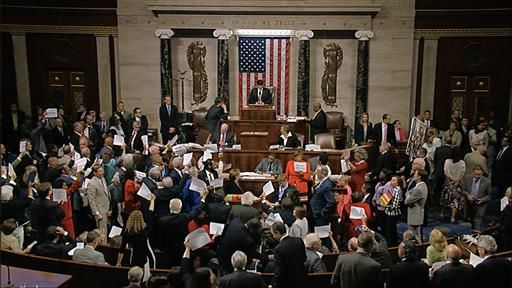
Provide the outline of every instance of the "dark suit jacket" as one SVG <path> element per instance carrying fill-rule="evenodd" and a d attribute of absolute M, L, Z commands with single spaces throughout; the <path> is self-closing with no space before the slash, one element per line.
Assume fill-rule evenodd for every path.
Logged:
<path fill-rule="evenodd" d="M 263 277 L 259 274 L 248 272 L 244 270 L 242 271 L 236 271 L 232 273 L 219 278 L 218 285 L 219 288 L 262 288 L 266 287 Z"/>
<path fill-rule="evenodd" d="M 230 147 L 234 144 L 235 144 L 234 135 L 232 132 L 228 131 L 225 136 L 224 142 L 225 144 L 225 146 Z M 220 131 L 216 131 L 212 136 L 211 141 L 213 144 L 217 144 L 220 142 L 221 134 L 220 136 Z"/>
<path fill-rule="evenodd" d="M 381 154 L 377 157 L 376 165 L 375 168 L 372 173 L 372 177 L 378 177 L 379 173 L 385 168 L 393 172 L 395 172 L 397 168 L 396 160 L 393 154 L 389 151 L 387 153 Z"/>
<path fill-rule="evenodd" d="M 483 261 L 475 267 L 475 275 L 476 285 L 473 287 L 512 287 L 512 279 L 511 275 L 512 267 L 512 262 L 511 262 L 504 258 L 496 257 L 491 256 Z"/>
<path fill-rule="evenodd" d="M 59 131 L 58 127 L 53 127 L 51 131 L 52 140 L 55 145 L 60 148 L 61 147 L 65 144 L 69 143 L 68 137 L 70 136 L 64 127 L 62 127 L 62 135 Z"/>
<path fill-rule="evenodd" d="M 224 182 L 224 192 L 226 195 L 229 194 L 243 194 L 244 192 L 244 191 L 238 183 L 238 186 L 236 182 L 232 180 L 227 180 L 229 181 Z"/>
<path fill-rule="evenodd" d="M 176 106 L 176 105 L 171 104 L 171 112 L 170 114 L 168 113 L 166 105 L 161 105 L 159 109 L 159 116 L 161 124 L 160 129 L 162 134 L 163 132 L 168 133 L 169 128 L 171 127 L 178 128 L 178 110 Z"/>
<path fill-rule="evenodd" d="M 171 265 L 179 265 L 182 256 L 184 251 L 183 243 L 188 233 L 188 222 L 192 219 L 190 214 L 184 213 L 178 214 L 172 214 L 165 216 L 161 217 L 158 221 L 159 236 L 160 240 L 159 244 L 159 248 L 163 250 L 169 260 Z"/>
<path fill-rule="evenodd" d="M 134 151 L 138 151 L 141 153 L 142 153 L 144 149 L 143 144 L 141 137 L 147 133 L 141 129 L 136 134 L 134 138 L 133 145 L 133 147 L 132 148 L 130 139 L 131 140 L 132 132 L 125 137 L 125 142 L 130 150 Z"/>
<path fill-rule="evenodd" d="M 208 185 L 210 185 L 210 182 L 207 175 L 205 170 L 203 168 L 198 174 L 198 178 L 205 182 Z M 213 175 L 215 180 L 216 179 L 219 177 L 217 171 L 213 170 L 215 171 L 208 171 L 211 172 Z"/>
<path fill-rule="evenodd" d="M 387 283 L 386 287 L 391 288 L 407 288 L 411 287 L 411 283 L 414 283 L 414 287 L 423 288 L 428 287 L 429 283 L 429 268 L 427 264 L 423 261 L 411 260 L 404 260 L 394 265 L 389 268 L 389 272 L 387 274 Z"/>
<path fill-rule="evenodd" d="M 334 188 L 334 183 L 329 179 L 327 179 L 321 183 L 321 184 L 314 188 L 314 192 L 312 196 L 310 201 L 311 211 L 313 218 L 324 217 L 329 217 L 330 213 L 332 212 L 332 208 L 336 205 L 336 201 L 332 192 Z"/>
<path fill-rule="evenodd" d="M 102 121 L 100 120 L 95 122 L 95 123 L 98 128 L 99 135 L 102 135 L 107 133 L 109 129 L 112 125 L 111 125 L 109 120 L 107 119 L 103 128 L 102 127 Z"/>
<path fill-rule="evenodd" d="M 383 281 L 381 273 L 381 265 L 364 253 L 356 252 L 349 254 L 343 254 L 338 257 L 331 281 L 334 287 L 383 287 Z"/>
<path fill-rule="evenodd" d="M 272 103 L 272 97 L 269 89 L 264 87 L 262 89 L 262 94 L 261 99 L 264 104 L 268 104 L 271 105 Z M 258 101 L 258 88 L 254 87 L 256 88 L 251 89 L 249 101 L 249 104 L 256 104 Z"/>
<path fill-rule="evenodd" d="M 146 115 L 142 115 L 140 118 L 141 127 L 140 130 L 143 131 L 147 132 L 148 126 L 149 125 L 148 122 Z M 136 120 L 136 118 L 134 117 L 130 119 L 127 124 L 131 134 L 132 130 L 133 132 L 133 122 L 137 121 Z"/>
<path fill-rule="evenodd" d="M 212 203 L 208 203 L 204 206 L 208 215 L 208 219 L 212 222 L 221 223 L 227 223 L 228 221 L 232 206 L 230 205 L 226 205 L 225 203 L 211 202 Z"/>
<path fill-rule="evenodd" d="M 243 223 L 245 223 L 249 220 L 253 218 L 259 218 L 259 214 L 257 209 L 253 207 L 244 205 L 233 205 L 230 212 L 230 219 L 232 220 L 236 218 L 240 219 Z"/>
<path fill-rule="evenodd" d="M 437 148 L 434 154 L 434 171 L 436 178 L 439 177 L 443 177 L 444 180 L 444 166 L 445 160 L 450 158 L 451 156 L 451 147 L 446 145 Z"/>
<path fill-rule="evenodd" d="M 233 253 L 237 250 L 244 252 L 247 255 L 248 259 L 247 263 L 251 263 L 251 259 L 258 259 L 262 256 L 258 251 L 258 245 L 247 230 L 244 223 L 239 219 L 233 219 L 225 228 L 223 234 L 223 240 L 220 244 L 218 255 L 220 266 L 228 273 L 234 271 L 230 260 Z M 235 205 L 232 207 L 240 206 L 242 205 Z"/>
<path fill-rule="evenodd" d="M 75 150 L 79 149 L 79 142 L 80 136 L 73 131 L 69 134 L 69 143 L 71 143 L 75 148 Z"/>
<path fill-rule="evenodd" d="M 440 268 L 434 272 L 430 287 L 435 288 L 461 288 L 474 287 L 475 275 L 475 269 L 470 265 L 457 262 L 453 263 L 448 263 L 444 265 Z M 487 285 L 483 287 L 495 287 L 493 286 L 487 286 Z M 491 280 L 489 279 L 485 279 L 484 281 Z"/>
<path fill-rule="evenodd" d="M 311 118 L 310 125 L 310 132 L 311 140 L 314 144 L 315 135 L 320 133 L 324 133 L 327 132 L 326 123 L 326 115 L 324 111 L 320 110 L 312 120 Z"/>
<path fill-rule="evenodd" d="M 71 258 L 66 254 L 73 248 L 73 245 L 67 245 L 60 243 L 46 242 L 36 246 L 32 252 L 34 254 L 40 256 L 58 259 L 67 259 Z"/>
<path fill-rule="evenodd" d="M 495 160 L 493 166 L 492 175 L 493 185 L 496 185 L 501 191 L 505 191 L 505 189 L 509 187 L 512 183 L 512 145 L 510 145 L 503 153 L 500 158 Z M 501 147 L 496 152 L 496 156 L 501 151 Z"/>
<path fill-rule="evenodd" d="M 381 144 L 382 140 L 382 128 L 383 122 L 378 122 L 380 123 L 375 124 L 373 128 L 373 134 L 372 139 L 379 145 Z M 387 142 L 391 144 L 394 148 L 396 145 L 396 139 L 394 131 L 394 127 L 392 124 L 388 123 L 387 134 Z"/>
<path fill-rule="evenodd" d="M 373 135 L 373 124 L 370 122 L 368 123 L 366 137 L 364 137 L 364 129 L 360 122 L 359 121 L 355 124 L 354 129 L 354 140 L 356 144 L 360 144 L 361 143 L 366 142 L 371 139 L 372 139 Z"/>
<path fill-rule="evenodd" d="M 32 228 L 37 231 L 37 239 L 40 244 L 46 242 L 46 231 L 49 226 L 60 226 L 60 222 L 64 217 L 65 215 L 59 204 L 48 199 L 42 199 L 40 198 L 35 200 L 31 208 L 32 212 Z"/>
<path fill-rule="evenodd" d="M 283 146 L 290 148 L 294 148 L 301 147 L 301 143 L 297 137 L 295 133 L 291 132 L 291 136 L 289 136 L 287 140 L 286 145 L 284 145 L 284 141 L 280 134 L 280 136 L 278 138 L 278 145 Z"/>
<path fill-rule="evenodd" d="M 207 122 L 206 124 L 208 131 L 212 134 L 216 133 L 214 132 L 218 130 L 219 130 L 220 124 L 220 120 L 227 120 L 229 114 L 224 112 L 223 108 L 216 105 L 212 105 L 207 112 L 205 118 Z"/>
<path fill-rule="evenodd" d="M 288 236 L 285 236 L 273 250 L 276 264 L 275 273 L 277 287 L 304 287 L 304 281 L 306 274 L 305 265 L 306 259 L 306 255 L 304 243 L 302 239 Z"/>

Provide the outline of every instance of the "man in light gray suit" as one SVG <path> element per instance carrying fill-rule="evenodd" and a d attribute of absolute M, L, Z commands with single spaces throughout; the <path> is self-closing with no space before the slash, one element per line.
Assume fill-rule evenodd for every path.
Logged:
<path fill-rule="evenodd" d="M 89 231 L 86 238 L 87 245 L 83 248 L 75 250 L 72 260 L 77 261 L 96 264 L 107 264 L 104 257 L 103 253 L 95 250 L 97 246 L 101 239 L 99 233 L 95 231 Z"/>
<path fill-rule="evenodd" d="M 469 153 L 464 156 L 464 160 L 466 167 L 465 173 L 465 177 L 469 176 L 470 177 L 474 176 L 473 175 L 473 170 L 476 166 L 480 166 L 484 175 L 488 175 L 487 160 L 485 156 L 486 152 L 486 148 L 482 145 L 478 145 L 480 146 L 477 146 L 476 151 Z"/>
<path fill-rule="evenodd" d="M 277 175 L 282 174 L 282 167 L 280 159 L 276 159 L 276 154 L 274 153 L 270 153 L 267 158 L 262 159 L 256 167 L 255 170 L 256 173 L 268 173 L 273 175 Z"/>
<path fill-rule="evenodd" d="M 102 229 L 103 233 L 108 234 L 108 219 L 112 213 L 110 204 L 111 196 L 106 181 L 104 177 L 104 169 L 99 165 L 92 165 L 92 171 L 94 175 L 90 181 L 87 188 L 87 195 L 92 213 L 95 218 L 98 228 Z M 106 243 L 106 239 L 102 240 L 107 244 Z"/>
<path fill-rule="evenodd" d="M 425 182 L 428 177 L 428 173 L 424 169 L 420 169 L 415 172 L 413 178 L 416 183 L 415 187 L 411 189 L 406 192 L 406 197 L 404 202 L 408 207 L 407 223 L 414 232 L 418 243 L 422 243 L 421 225 L 423 225 L 424 217 L 424 208 L 428 195 L 428 188 Z"/>
<path fill-rule="evenodd" d="M 465 199 L 464 206 L 467 215 L 469 216 L 471 223 L 473 229 L 481 229 L 481 224 L 482 218 L 485 212 L 487 202 L 489 201 L 492 188 L 490 180 L 486 177 L 482 176 L 484 170 L 479 166 L 475 166 L 473 169 L 473 176 L 466 176 L 464 180 L 464 185 L 463 194 Z"/>

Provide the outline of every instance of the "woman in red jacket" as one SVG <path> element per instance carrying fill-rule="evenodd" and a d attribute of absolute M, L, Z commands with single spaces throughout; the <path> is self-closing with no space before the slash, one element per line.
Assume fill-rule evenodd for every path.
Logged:
<path fill-rule="evenodd" d="M 308 192 L 308 182 L 311 176 L 310 167 L 309 163 L 303 159 L 303 153 L 301 150 L 297 150 L 294 155 L 294 159 L 287 162 L 285 173 L 286 179 L 289 184 L 295 186 L 299 190 L 300 194 L 304 194 Z M 305 163 L 300 166 L 305 166 L 305 171 L 300 170 L 298 171 L 295 170 L 295 162 L 300 163 Z"/>
<path fill-rule="evenodd" d="M 140 204 L 137 198 L 137 193 L 140 188 L 140 184 L 135 181 L 135 172 L 131 169 L 127 169 L 125 176 L 126 180 L 124 186 L 124 211 L 123 215 L 127 218 L 131 213 L 136 210 L 140 210 Z"/>
<path fill-rule="evenodd" d="M 354 155 L 354 161 L 348 162 L 350 169 L 351 180 L 350 185 L 353 192 L 362 192 L 362 188 L 365 182 L 365 175 L 368 169 L 368 165 L 366 161 L 367 157 L 367 153 L 365 149 L 361 148 L 355 150 Z"/>
<path fill-rule="evenodd" d="M 57 179 L 55 183 L 55 187 L 61 189 L 66 189 L 66 195 L 67 201 L 60 203 L 60 207 L 64 212 L 65 216 L 61 221 L 61 225 L 64 230 L 68 232 L 73 239 L 75 239 L 75 232 L 73 222 L 73 216 L 71 204 L 71 195 L 80 188 L 82 175 L 81 173 L 77 173 L 77 179 L 72 182 L 71 186 L 68 186 L 64 179 Z"/>

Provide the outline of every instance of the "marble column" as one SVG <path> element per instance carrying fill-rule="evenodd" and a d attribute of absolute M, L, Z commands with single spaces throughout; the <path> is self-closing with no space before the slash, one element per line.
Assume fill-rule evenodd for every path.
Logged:
<path fill-rule="evenodd" d="M 355 33 L 355 36 L 358 40 L 357 72 L 356 85 L 356 96 L 355 123 L 359 122 L 359 117 L 362 112 L 366 112 L 368 109 L 368 94 L 369 54 L 369 40 L 374 37 L 374 31 L 364 31 L 360 30 Z"/>
<path fill-rule="evenodd" d="M 32 115 L 31 99 L 28 66 L 26 39 L 25 33 L 12 33 L 12 42 L 13 48 L 14 60 L 16 79 L 16 84 L 18 100 L 17 102 L 18 108 L 24 112 L 28 115 Z"/>
<path fill-rule="evenodd" d="M 298 71 L 297 88 L 297 116 L 308 116 L 309 111 L 310 85 L 310 38 L 312 38 L 314 34 L 311 30 L 299 30 L 295 32 L 295 36 L 299 39 Z"/>
<path fill-rule="evenodd" d="M 98 79 L 99 96 L 100 104 L 99 111 L 103 111 L 108 112 L 112 111 L 112 88 L 110 60 L 110 55 L 109 36 L 96 36 L 97 59 Z"/>
<path fill-rule="evenodd" d="M 217 61 L 217 80 L 218 84 L 217 87 L 218 89 L 217 96 L 223 98 L 229 111 L 230 104 L 229 91 L 229 39 L 234 33 L 230 30 L 224 30 L 218 29 L 213 32 L 214 37 L 218 38 Z"/>
<path fill-rule="evenodd" d="M 177 103 L 177 98 L 176 100 L 172 92 L 172 82 L 171 47 L 170 38 L 174 35 L 174 31 L 170 29 L 158 29 L 155 31 L 155 35 L 160 38 L 160 64 L 161 86 L 161 96 L 171 96 L 173 103 Z"/>
<path fill-rule="evenodd" d="M 435 38 L 431 39 L 424 39 L 423 52 L 423 64 L 421 68 L 422 69 L 421 90 L 421 103 L 417 106 L 421 107 L 419 112 L 423 112 L 425 110 L 430 110 L 433 114 L 435 109 L 434 105 L 434 101 L 436 78 L 437 58 L 437 54 L 438 44 L 439 40 Z"/>

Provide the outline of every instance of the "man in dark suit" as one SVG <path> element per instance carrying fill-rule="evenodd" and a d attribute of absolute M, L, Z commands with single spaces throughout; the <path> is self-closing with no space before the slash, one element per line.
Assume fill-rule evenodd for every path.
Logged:
<path fill-rule="evenodd" d="M 241 205 L 233 205 L 230 212 L 230 217 L 229 215 L 230 220 L 237 219 L 235 218 L 241 219 L 242 222 L 246 222 L 253 218 L 259 218 L 259 214 L 256 208 L 252 207 L 255 197 L 253 193 L 248 191 L 241 195 Z"/>
<path fill-rule="evenodd" d="M 69 143 L 73 145 L 75 148 L 75 150 L 78 150 L 80 146 L 79 145 L 80 137 L 84 136 L 84 126 L 83 122 L 80 122 L 78 121 L 73 124 L 73 131 L 70 133 L 69 138 Z"/>
<path fill-rule="evenodd" d="M 204 162 L 204 169 L 199 172 L 198 174 L 198 178 L 203 181 L 208 185 L 211 185 L 211 182 L 219 177 L 218 173 L 215 169 L 214 167 L 214 163 L 212 159 L 209 159 Z"/>
<path fill-rule="evenodd" d="M 397 168 L 396 159 L 394 155 L 390 153 L 390 147 L 389 143 L 387 143 L 379 146 L 379 155 L 377 158 L 376 165 L 374 169 L 371 174 L 371 178 L 374 179 L 378 178 L 381 171 L 386 169 L 390 171 L 395 172 Z"/>
<path fill-rule="evenodd" d="M 382 117 L 382 122 L 380 122 L 374 125 L 373 130 L 373 138 L 372 136 L 373 141 L 380 145 L 380 144 L 389 143 L 394 147 L 396 146 L 396 140 L 393 125 L 390 123 L 391 117 L 389 114 L 384 114 Z"/>
<path fill-rule="evenodd" d="M 172 171 L 171 169 L 169 174 L 172 179 L 174 188 L 175 187 L 180 187 L 177 189 L 181 192 L 185 184 L 186 177 L 187 175 L 183 173 L 184 166 L 183 163 L 183 158 L 181 157 L 175 157 L 172 162 L 173 162 L 173 167 Z"/>
<path fill-rule="evenodd" d="M 128 149 L 129 150 L 135 153 L 142 153 L 146 150 L 144 149 L 149 149 L 149 147 L 144 147 L 143 141 L 142 140 L 142 136 L 146 134 L 146 133 L 143 129 L 142 131 L 141 123 L 137 121 L 136 121 L 132 123 L 132 130 L 131 134 L 127 135 L 125 142 L 127 143 Z"/>
<path fill-rule="evenodd" d="M 358 247 L 356 252 L 349 254 L 343 254 L 338 257 L 331 281 L 331 285 L 335 287 L 383 287 L 383 281 L 381 273 L 381 265 L 370 257 L 369 254 L 372 250 L 374 246 L 375 240 L 372 233 L 369 231 L 364 231 L 357 237 Z"/>
<path fill-rule="evenodd" d="M 207 128 L 211 135 L 215 133 L 215 131 L 219 130 L 220 122 L 222 120 L 227 120 L 228 116 L 228 112 L 223 98 L 218 96 L 215 100 L 215 104 L 210 107 L 206 114 L 205 118 L 207 122 L 206 124 Z"/>
<path fill-rule="evenodd" d="M 168 141 L 178 133 L 178 112 L 177 107 L 173 104 L 170 96 L 164 96 L 163 103 L 160 107 L 159 112 L 160 123 L 161 121 L 160 131 L 162 135 L 162 142 L 164 145 L 168 143 Z"/>
<path fill-rule="evenodd" d="M 225 203 L 224 199 L 225 195 L 222 190 L 217 190 L 213 192 L 212 200 L 206 203 L 207 204 L 201 203 L 199 208 L 206 211 L 208 215 L 209 222 L 221 223 L 225 224 L 228 222 L 232 206 Z"/>
<path fill-rule="evenodd" d="M 461 256 L 461 251 L 455 244 L 449 244 L 447 250 L 447 255 L 446 255 L 448 262 L 434 272 L 430 287 L 435 288 L 461 288 L 474 287 L 475 275 L 475 270 L 470 264 L 464 264 L 460 262 Z M 487 286 L 487 283 L 484 287 L 500 287 L 498 286 Z M 491 280 L 489 279 L 485 279 L 484 281 Z"/>
<path fill-rule="evenodd" d="M 263 86 L 263 81 L 261 80 L 257 80 L 257 86 L 252 89 L 250 93 L 249 104 L 266 104 L 271 105 L 272 103 L 272 97 L 269 89 L 264 87 Z"/>
<path fill-rule="evenodd" d="M 315 186 L 313 190 L 313 194 L 310 201 L 311 211 L 314 223 L 313 222 L 314 226 L 323 226 L 329 224 L 329 218 L 331 214 L 332 210 L 336 204 L 336 201 L 334 197 L 333 191 L 335 184 L 327 177 L 328 171 L 326 166 L 320 165 L 315 172 L 320 182 Z"/>
<path fill-rule="evenodd" d="M 211 143 L 216 144 L 220 146 L 227 147 L 231 147 L 234 143 L 235 145 L 234 135 L 233 133 L 229 131 L 229 125 L 226 123 L 222 123 L 220 127 L 220 130 L 215 132 L 212 136 L 211 141 Z"/>
<path fill-rule="evenodd" d="M 326 116 L 325 112 L 321 109 L 321 104 L 317 102 L 316 101 L 313 105 L 313 112 L 315 113 L 313 117 L 311 118 L 310 123 L 310 137 L 311 143 L 315 143 L 315 135 L 320 133 L 324 133 L 327 132 L 326 123 Z"/>
<path fill-rule="evenodd" d="M 476 285 L 473 287 L 512 287 L 512 279 L 510 273 L 512 270 L 512 262 L 511 262 L 505 258 L 493 256 L 497 249 L 497 245 L 495 239 L 489 235 L 480 235 L 477 242 L 479 255 L 485 259 L 475 267 L 475 274 Z"/>
<path fill-rule="evenodd" d="M 492 184 L 496 187 L 499 198 L 503 197 L 504 193 L 508 187 L 512 186 L 512 148 L 510 145 L 510 138 L 512 135 L 505 135 L 501 140 L 501 148 L 498 153 L 495 160 L 493 165 L 492 176 Z"/>
<path fill-rule="evenodd" d="M 281 222 L 275 222 L 271 227 L 271 232 L 273 236 L 279 243 L 273 250 L 274 254 L 276 283 L 278 288 L 293 287 L 298 287 L 296 288 L 304 287 L 304 280 L 306 275 L 305 264 L 306 260 L 305 245 L 301 238 L 291 237 L 287 234 L 285 225 Z"/>
<path fill-rule="evenodd" d="M 101 142 L 101 135 L 98 134 L 99 129 L 96 125 L 93 120 L 93 117 L 90 115 L 86 115 L 85 118 L 84 135 L 89 139 L 90 143 L 89 147 L 91 150 L 91 152 L 94 156 L 97 152 L 97 150 Z"/>
<path fill-rule="evenodd" d="M 62 227 L 58 226 L 50 226 L 45 230 L 46 236 L 47 241 L 41 243 L 34 247 L 33 251 L 32 251 L 35 255 L 59 259 L 66 259 L 68 256 L 68 252 L 72 249 L 74 245 L 66 245 L 65 243 L 73 242 L 74 240 Z"/>
<path fill-rule="evenodd" d="M 142 286 L 140 285 L 143 277 L 144 272 L 141 268 L 137 266 L 133 266 L 128 272 L 128 279 L 130 283 L 128 286 L 124 286 L 123 288 L 139 288 Z"/>
<path fill-rule="evenodd" d="M 32 227 L 36 232 L 37 238 L 38 243 L 42 243 L 46 242 L 47 238 L 46 232 L 49 226 L 59 226 L 61 221 L 65 215 L 59 204 L 50 200 L 52 198 L 52 194 L 51 183 L 45 182 L 41 183 L 38 189 L 39 198 L 34 201 L 31 208 L 32 212 Z"/>
<path fill-rule="evenodd" d="M 473 229 L 481 229 L 481 222 L 484 215 L 487 203 L 490 199 L 492 191 L 490 180 L 486 177 L 482 176 L 483 172 L 482 168 L 480 166 L 476 166 L 473 170 L 473 176 L 466 176 L 464 180 L 464 188 L 462 192 L 465 199 L 464 206 L 466 212 L 469 216 L 471 223 Z"/>
<path fill-rule="evenodd" d="M 433 190 L 434 190 L 432 203 L 435 203 L 435 205 L 438 205 L 443 185 L 445 180 L 444 169 L 444 164 L 446 160 L 451 157 L 452 153 L 452 149 L 449 143 L 451 143 L 451 138 L 444 138 L 442 146 L 436 149 L 434 155 L 434 168 L 433 166 L 434 172 L 435 177 Z"/>
<path fill-rule="evenodd" d="M 146 133 L 147 133 L 148 126 L 149 124 L 146 115 L 143 115 L 142 109 L 137 107 L 137 108 L 134 109 L 133 112 L 134 117 L 129 120 L 128 123 L 128 127 L 130 127 L 131 128 L 133 123 L 137 121 L 140 122 L 141 126 L 141 130 Z"/>
<path fill-rule="evenodd" d="M 470 142 L 469 139 L 469 131 L 473 128 L 470 126 L 470 122 L 468 117 L 463 117 L 462 120 L 460 127 L 457 127 L 462 136 L 461 149 L 462 155 L 464 155 L 470 152 L 471 152 Z"/>
<path fill-rule="evenodd" d="M 102 138 L 106 138 L 106 134 L 111 126 L 106 112 L 100 112 L 99 115 L 99 120 L 95 123 L 99 130 L 98 131 Z"/>
<path fill-rule="evenodd" d="M 406 288 L 411 287 L 411 283 L 414 283 L 414 287 L 425 288 L 429 286 L 429 267 L 424 261 L 417 260 L 416 251 L 416 243 L 411 241 L 401 242 L 398 248 L 398 255 L 401 260 L 398 264 L 391 266 L 387 275 L 386 287 L 391 288 Z"/>
<path fill-rule="evenodd" d="M 274 175 L 278 175 L 282 174 L 282 167 L 280 159 L 276 159 L 276 154 L 274 153 L 269 153 L 267 158 L 262 159 L 258 164 L 255 169 L 256 174 L 257 173 L 268 173 Z"/>
<path fill-rule="evenodd" d="M 238 250 L 233 253 L 231 257 L 231 263 L 234 268 L 234 272 L 226 275 L 218 279 L 219 288 L 262 288 L 266 287 L 263 277 L 259 274 L 247 272 L 245 269 L 247 261 L 247 257 L 244 252 Z"/>
<path fill-rule="evenodd" d="M 55 126 L 52 128 L 51 133 L 53 142 L 56 146 L 60 148 L 61 147 L 69 142 L 68 138 L 69 136 L 68 132 L 66 130 L 63 125 L 62 119 L 56 117 L 55 122 Z"/>

